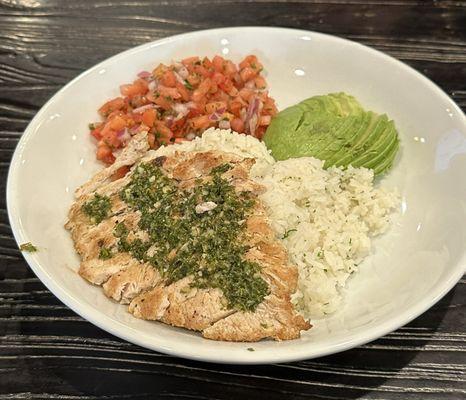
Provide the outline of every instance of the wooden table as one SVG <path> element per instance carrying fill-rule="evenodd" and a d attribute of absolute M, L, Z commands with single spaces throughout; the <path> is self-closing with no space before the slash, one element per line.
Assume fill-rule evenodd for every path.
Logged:
<path fill-rule="evenodd" d="M 297 363 L 263 366 L 224 366 L 188 361 L 155 353 L 124 342 L 102 331 L 79 317 L 56 299 L 31 272 L 17 248 L 8 223 L 4 193 L 9 162 L 16 144 L 27 124 L 44 102 L 73 77 L 98 62 L 118 52 L 139 44 L 186 31 L 232 25 L 263 25 L 292 27 L 327 32 L 364 43 L 399 58 L 435 81 L 464 109 L 466 105 L 466 1 L 297 0 L 293 1 L 202 0 L 132 1 L 102 0 L 0 0 L 0 182 L 2 193 L 0 216 L 0 399 L 231 399 L 235 398 L 300 399 L 466 399 L 466 279 L 462 280 L 449 294 L 430 310 L 405 327 L 374 342 L 337 355 Z"/>

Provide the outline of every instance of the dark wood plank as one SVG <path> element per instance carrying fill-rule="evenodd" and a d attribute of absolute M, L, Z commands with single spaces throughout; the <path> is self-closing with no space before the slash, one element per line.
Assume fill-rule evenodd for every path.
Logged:
<path fill-rule="evenodd" d="M 262 398 L 323 399 L 466 399 L 466 279 L 462 280 L 449 294 L 430 310 L 406 326 L 374 342 L 337 355 L 295 363 L 266 366 L 224 366 L 194 362 L 154 353 L 117 339 L 86 322 L 58 301 L 29 270 L 17 248 L 9 227 L 4 193 L 9 162 L 15 146 L 28 122 L 49 97 L 68 81 L 87 68 L 115 53 L 145 42 L 178 33 L 221 26 L 258 25 L 286 26 L 332 33 L 372 46 L 406 62 L 432 79 L 466 110 L 466 1 L 286 0 L 267 1 L 195 0 L 154 1 L 0 0 L 0 190 L 3 194 L 0 200 L 0 399 L 151 399 L 155 398 L 206 399 Z"/>

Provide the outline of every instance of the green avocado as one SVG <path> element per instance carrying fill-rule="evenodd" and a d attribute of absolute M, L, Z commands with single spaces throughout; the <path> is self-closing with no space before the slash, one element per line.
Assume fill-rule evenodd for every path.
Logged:
<path fill-rule="evenodd" d="M 324 168 L 335 166 L 343 166 L 366 167 L 374 170 L 375 176 L 383 173 L 391 167 L 399 146 L 398 134 L 394 123 L 385 115 L 379 115 L 371 111 L 366 111 L 353 96 L 342 93 L 333 93 L 328 95 L 314 96 L 282 111 L 273 118 L 265 134 L 263 139 L 267 147 L 271 150 L 273 157 L 277 160 L 307 156 L 315 157 L 325 161 Z"/>

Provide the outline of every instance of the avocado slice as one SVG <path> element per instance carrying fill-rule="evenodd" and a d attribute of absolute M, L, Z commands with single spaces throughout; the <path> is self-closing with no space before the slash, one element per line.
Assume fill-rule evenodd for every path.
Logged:
<path fill-rule="evenodd" d="M 337 151 L 333 155 L 326 159 L 324 166 L 326 168 L 335 165 L 340 166 L 341 164 L 336 162 L 341 159 L 348 154 L 348 149 L 352 147 L 352 143 L 353 143 L 366 132 L 372 129 L 377 121 L 377 115 L 371 112 L 367 112 L 365 113 L 361 113 L 361 122 L 358 127 L 358 129 L 348 133 L 345 144 Z"/>
<path fill-rule="evenodd" d="M 373 169 L 376 175 L 387 171 L 392 165 L 399 146 L 398 134 L 394 123 L 385 114 L 379 115 L 371 111 L 366 111 L 353 96 L 343 93 L 331 93 L 326 95 L 314 96 L 282 111 L 273 118 L 265 134 L 263 139 L 275 159 L 282 160 L 293 157 L 312 156 L 325 161 L 324 168 L 335 166 L 345 167 L 349 165 Z"/>

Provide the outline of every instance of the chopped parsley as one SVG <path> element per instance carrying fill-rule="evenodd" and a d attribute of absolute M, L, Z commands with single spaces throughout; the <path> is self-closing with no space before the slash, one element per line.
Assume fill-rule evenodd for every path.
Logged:
<path fill-rule="evenodd" d="M 286 239 L 292 232 L 296 232 L 298 230 L 296 229 L 289 229 L 291 230 L 287 230 L 284 234 L 282 238 L 282 239 Z"/>
<path fill-rule="evenodd" d="M 192 85 L 186 80 L 184 84 L 184 85 L 188 90 L 192 90 L 194 89 Z"/>
<path fill-rule="evenodd" d="M 120 222 L 119 224 L 118 222 L 114 229 L 114 236 L 118 238 L 124 237 L 127 236 L 128 232 L 128 230 L 123 222 Z"/>
<path fill-rule="evenodd" d="M 102 221 L 107 218 L 110 212 L 111 208 L 111 204 L 110 199 L 106 196 L 102 196 L 96 193 L 92 200 L 87 201 L 82 207 L 83 212 L 90 218 L 93 223 L 98 224 Z"/>
<path fill-rule="evenodd" d="M 113 255 L 111 250 L 110 248 L 102 247 L 99 253 L 99 259 L 106 260 L 112 258 Z"/>
<path fill-rule="evenodd" d="M 244 221 L 255 203 L 249 193 L 236 193 L 234 187 L 220 175 L 232 168 L 229 164 L 223 164 L 213 169 L 207 182 L 197 181 L 195 187 L 189 190 L 179 188 L 176 181 L 168 178 L 153 161 L 138 166 L 132 176 L 129 184 L 122 189 L 120 197 L 131 209 L 140 211 L 141 215 L 138 225 L 139 230 L 146 232 L 149 239 L 145 241 L 135 237 L 123 222 L 115 225 L 114 234 L 118 239 L 118 251 L 127 252 L 140 261 L 149 263 L 160 272 L 167 282 L 174 282 L 188 276 L 193 276 L 193 286 L 201 288 L 218 288 L 222 290 L 230 308 L 248 311 L 253 311 L 269 292 L 268 285 L 259 274 L 261 269 L 259 264 L 243 259 L 248 248 L 241 240 L 244 228 Z M 216 204 L 215 208 L 203 213 L 196 213 L 196 205 L 211 202 Z"/>
<path fill-rule="evenodd" d="M 256 350 L 254 348 L 250 347 L 246 349 L 248 350 L 247 351 L 253 352 Z"/>
<path fill-rule="evenodd" d="M 32 244 L 31 242 L 27 242 L 20 245 L 20 247 L 19 247 L 21 251 L 28 252 L 33 253 L 31 252 L 36 252 L 38 251 L 37 247 Z"/>

